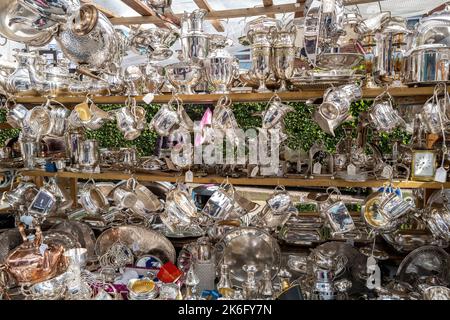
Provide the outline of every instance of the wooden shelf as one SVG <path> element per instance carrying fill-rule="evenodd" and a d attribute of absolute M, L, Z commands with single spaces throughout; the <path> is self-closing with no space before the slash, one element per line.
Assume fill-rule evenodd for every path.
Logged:
<path fill-rule="evenodd" d="M 403 87 L 397 88 L 390 88 L 389 92 L 393 97 L 402 98 L 430 97 L 433 93 L 434 87 L 419 87 L 415 88 Z M 279 97 L 284 101 L 305 101 L 311 99 L 317 99 L 323 97 L 324 90 L 305 90 L 301 91 L 294 91 L 278 93 Z M 234 102 L 267 102 L 275 93 L 232 93 L 227 96 Z M 224 95 L 216 94 L 194 94 L 192 95 L 177 95 L 183 102 L 189 104 L 194 104 L 215 103 Z M 127 100 L 127 96 L 98 96 L 91 98 L 95 103 L 102 104 L 122 104 Z M 54 99 L 64 104 L 75 104 L 83 102 L 86 98 L 83 96 L 61 96 Z M 45 98 L 41 97 L 15 97 L 16 103 L 29 104 L 41 104 L 45 102 Z M 365 88 L 363 91 L 363 99 L 373 99 L 382 93 L 385 90 L 381 88 Z M 152 103 L 166 103 L 173 97 L 170 94 L 156 95 Z M 143 96 L 135 96 L 137 103 L 143 102 Z"/>
<path fill-rule="evenodd" d="M 281 178 L 273 177 L 264 178 L 260 177 L 256 178 L 228 178 L 229 182 L 234 185 L 251 186 L 273 186 L 282 185 L 288 187 L 327 187 L 332 186 L 344 188 L 346 187 L 363 188 L 374 188 L 383 186 L 387 180 L 371 180 L 363 182 L 355 182 L 342 180 L 338 179 L 324 178 L 305 179 L 297 175 L 290 175 L 286 177 Z M 22 171 L 23 175 L 38 177 L 56 177 L 82 179 L 87 179 L 92 178 L 95 180 L 126 180 L 133 176 L 138 180 L 144 182 L 149 182 L 162 181 L 171 182 L 184 181 L 184 175 L 179 175 L 159 172 L 151 173 L 137 173 L 133 175 L 121 172 L 86 173 L 64 172 L 52 173 L 34 170 L 35 171 Z M 425 182 L 413 181 L 393 181 L 393 185 L 397 187 L 415 189 L 421 188 L 432 189 L 450 188 L 450 183 Z M 209 176 L 205 177 L 194 177 L 193 183 L 203 184 L 212 183 L 221 183 L 227 178 L 220 176 Z"/>

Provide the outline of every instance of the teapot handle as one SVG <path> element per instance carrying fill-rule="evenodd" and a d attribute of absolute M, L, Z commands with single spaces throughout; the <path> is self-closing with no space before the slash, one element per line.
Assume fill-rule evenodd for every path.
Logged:
<path fill-rule="evenodd" d="M 28 240 L 28 239 L 25 232 L 25 225 L 21 222 L 19 223 L 18 224 L 18 229 L 22 238 L 23 242 L 27 242 Z"/>
<path fill-rule="evenodd" d="M 40 227 L 41 226 L 36 226 L 36 229 L 34 243 L 35 246 L 38 247 L 42 244 L 42 231 Z"/>

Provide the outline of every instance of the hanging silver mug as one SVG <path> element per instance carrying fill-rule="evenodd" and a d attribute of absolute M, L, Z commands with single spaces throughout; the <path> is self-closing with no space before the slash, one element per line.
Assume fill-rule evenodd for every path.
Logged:
<path fill-rule="evenodd" d="M 372 106 L 369 111 L 369 117 L 374 127 L 380 132 L 390 132 L 400 125 L 405 123 L 398 113 L 392 106 L 392 97 L 387 93 L 380 96 L 375 99 Z"/>

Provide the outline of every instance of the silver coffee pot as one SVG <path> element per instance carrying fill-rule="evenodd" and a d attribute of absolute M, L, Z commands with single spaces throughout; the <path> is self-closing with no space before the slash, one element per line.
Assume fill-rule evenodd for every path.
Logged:
<path fill-rule="evenodd" d="M 37 74 L 34 66 L 36 57 L 36 53 L 26 52 L 22 52 L 16 49 L 14 55 L 18 62 L 18 66 L 16 70 L 9 76 L 7 86 L 7 91 L 16 95 L 21 96 L 39 96 L 42 91 L 43 84 L 42 80 L 37 78 Z"/>

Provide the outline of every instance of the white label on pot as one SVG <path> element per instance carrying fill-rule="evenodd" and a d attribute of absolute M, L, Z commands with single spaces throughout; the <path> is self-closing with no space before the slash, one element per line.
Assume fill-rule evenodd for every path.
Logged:
<path fill-rule="evenodd" d="M 255 177 L 258 173 L 259 172 L 259 168 L 260 167 L 256 166 L 251 170 L 250 176 L 253 177 Z"/>
<path fill-rule="evenodd" d="M 25 215 L 21 217 L 20 216 L 20 221 L 26 225 L 30 227 L 31 225 L 32 227 L 33 221 L 33 217 L 29 215 Z"/>
<path fill-rule="evenodd" d="M 347 174 L 350 176 L 355 176 L 356 174 L 356 166 L 353 164 L 349 164 L 347 167 Z"/>
<path fill-rule="evenodd" d="M 185 182 L 190 183 L 194 182 L 193 181 L 194 175 L 193 177 L 193 172 L 191 170 L 187 170 L 189 171 L 186 171 L 185 176 Z"/>
<path fill-rule="evenodd" d="M 434 180 L 437 182 L 444 183 L 446 182 L 447 176 L 447 172 L 443 167 L 439 167 L 436 171 Z"/>
<path fill-rule="evenodd" d="M 149 93 L 147 94 L 143 97 L 143 101 L 147 104 L 150 104 L 154 99 L 154 95 L 153 93 Z"/>
<path fill-rule="evenodd" d="M 391 178 L 393 174 L 393 169 L 390 165 L 386 165 L 386 167 L 385 165 L 381 174 L 382 177 L 386 179 L 391 179 Z"/>
<path fill-rule="evenodd" d="M 318 162 L 314 164 L 313 169 L 313 174 L 321 174 L 321 169 L 322 165 Z"/>
<path fill-rule="evenodd" d="M 41 255 L 43 256 L 45 252 L 48 248 L 48 245 L 47 245 L 43 243 L 43 244 L 40 245 L 39 250 Z"/>

